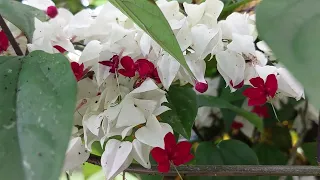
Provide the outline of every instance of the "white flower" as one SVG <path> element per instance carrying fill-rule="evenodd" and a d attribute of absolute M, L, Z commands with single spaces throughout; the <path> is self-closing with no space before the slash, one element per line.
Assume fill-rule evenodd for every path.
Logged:
<path fill-rule="evenodd" d="M 135 139 L 134 139 L 132 143 L 133 145 L 132 155 L 134 159 L 144 167 L 149 169 L 150 167 L 151 169 L 151 164 L 149 160 L 149 155 L 152 147 L 140 142 L 139 140 Z"/>
<path fill-rule="evenodd" d="M 164 136 L 169 132 L 173 132 L 173 131 L 170 125 L 166 123 L 160 123 L 154 115 L 150 115 L 147 121 L 146 126 L 142 127 L 136 131 L 135 136 L 139 141 L 150 146 L 155 147 L 159 147 L 164 148 Z"/>
<path fill-rule="evenodd" d="M 99 62 L 100 53 L 102 49 L 102 46 L 100 42 L 96 40 L 93 40 L 88 43 L 82 53 L 79 59 L 79 63 L 84 63 L 86 67 L 87 66 L 91 66 Z"/>
<path fill-rule="evenodd" d="M 279 91 L 285 95 L 291 97 L 295 98 L 297 101 L 301 99 L 301 98 L 305 98 L 304 95 L 304 91 L 303 87 L 291 74 L 287 69 L 283 68 L 279 68 L 278 67 L 277 72 L 279 75 L 277 76 L 278 84 Z"/>
<path fill-rule="evenodd" d="M 70 140 L 68 148 L 66 152 L 66 155 L 63 170 L 66 171 L 71 171 L 80 166 L 89 158 L 90 152 L 85 149 L 84 145 L 83 145 L 80 137 L 75 137 Z"/>
<path fill-rule="evenodd" d="M 272 60 L 276 60 L 276 58 L 269 46 L 263 41 L 260 41 L 256 44 L 259 49 L 265 53 L 268 59 Z"/>
<path fill-rule="evenodd" d="M 187 14 L 188 19 L 193 27 L 195 25 L 198 24 L 204 24 L 210 26 L 214 25 L 216 23 L 217 19 L 222 11 L 224 4 L 219 0 L 206 0 L 206 1 L 198 5 L 196 4 L 189 4 L 185 2 L 183 4 L 185 11 Z"/>
<path fill-rule="evenodd" d="M 223 35 L 223 39 L 231 39 L 233 38 L 232 35 L 234 33 L 242 35 L 248 35 L 252 36 L 254 40 L 255 40 L 257 36 L 256 31 L 255 25 L 253 23 L 252 25 L 252 20 L 250 20 L 250 18 L 248 14 L 243 14 L 236 12 L 234 12 L 227 17 L 226 20 L 219 21 L 220 27 L 221 25 Z"/>
<path fill-rule="evenodd" d="M 243 57 L 239 54 L 235 52 L 230 50 L 226 50 L 221 52 L 216 55 L 217 65 L 217 69 L 222 76 L 226 82 L 227 86 L 230 86 L 231 90 L 234 91 L 236 90 L 232 87 L 234 87 L 240 84 L 244 81 L 245 65 L 245 61 Z"/>
<path fill-rule="evenodd" d="M 133 147 L 132 148 L 132 143 L 127 141 L 122 142 L 114 139 L 110 139 L 107 143 L 105 147 L 105 150 L 101 157 L 101 165 L 104 172 L 107 180 L 113 179 L 116 176 L 121 172 L 127 168 L 128 168 L 131 163 L 133 159 L 134 158 L 130 155 Z"/>
<path fill-rule="evenodd" d="M 41 10 L 48 10 L 46 9 L 50 6 L 55 6 L 55 3 L 53 1 L 49 0 L 24 0 L 23 3 Z"/>

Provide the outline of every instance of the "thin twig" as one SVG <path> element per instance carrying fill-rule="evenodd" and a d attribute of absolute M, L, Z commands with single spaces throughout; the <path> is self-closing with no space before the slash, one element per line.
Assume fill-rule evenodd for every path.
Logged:
<path fill-rule="evenodd" d="M 197 165 L 187 166 L 178 166 L 177 169 L 182 176 L 320 176 L 320 168 L 316 166 L 297 166 L 275 165 Z M 177 176 L 177 172 L 172 167 L 168 173 L 159 173 L 156 166 L 153 165 L 149 170 L 137 164 L 133 164 L 125 170 L 128 172 L 142 174 L 157 175 L 161 174 L 165 176 Z M 91 155 L 87 161 L 88 162 L 97 165 L 101 166 L 100 159 L 101 157 L 95 155 Z"/>
<path fill-rule="evenodd" d="M 15 39 L 10 30 L 5 22 L 5 21 L 1 15 L 0 16 L 0 26 L 6 35 L 15 52 L 17 56 L 22 56 L 24 55 L 18 44 Z"/>
<path fill-rule="evenodd" d="M 302 129 L 300 133 L 299 134 L 299 138 L 297 142 L 293 148 L 292 149 L 292 153 L 291 151 L 290 157 L 287 163 L 287 165 L 293 165 L 296 159 L 297 153 L 297 148 L 301 146 L 304 140 L 304 138 L 307 133 L 307 120 L 308 104 L 309 104 L 307 100 L 306 99 L 304 108 L 299 111 L 301 113 L 299 113 L 301 117 Z M 288 177 L 285 176 L 283 176 L 278 179 L 280 180 L 284 180 Z"/>
<path fill-rule="evenodd" d="M 70 177 L 68 173 L 66 173 L 66 179 L 69 180 L 70 180 Z"/>

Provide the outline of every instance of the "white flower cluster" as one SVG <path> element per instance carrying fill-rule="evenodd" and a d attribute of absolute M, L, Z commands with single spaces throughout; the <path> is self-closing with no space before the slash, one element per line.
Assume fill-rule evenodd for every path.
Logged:
<path fill-rule="evenodd" d="M 255 17 L 244 14 L 233 13 L 225 20 L 219 21 L 217 20 L 223 8 L 223 3 L 218 0 L 207 0 L 199 5 L 183 3 L 186 15 L 180 12 L 179 5 L 177 1 L 158 0 L 157 3 L 168 21 L 178 41 L 187 63 L 194 75 L 195 79 L 170 55 L 127 17 L 108 2 L 98 12 L 90 9 L 85 9 L 74 15 L 65 9 L 59 8 L 55 17 L 46 22 L 35 20 L 35 30 L 32 41 L 28 46 L 29 51 L 42 50 L 51 53 L 55 53 L 67 51 L 70 61 L 78 64 L 80 77 L 78 81 L 78 100 L 75 115 L 75 125 L 82 128 L 75 130 L 67 150 L 64 170 L 69 171 L 82 164 L 88 158 L 92 143 L 98 141 L 105 150 L 102 156 L 101 163 L 107 179 L 112 179 L 131 164 L 133 159 L 146 168 L 150 168 L 149 153 L 153 147 L 164 147 L 163 139 L 166 133 L 173 131 L 169 124 L 159 122 L 157 116 L 170 109 L 161 103 L 167 102 L 166 91 L 174 81 L 178 81 L 182 84 L 190 83 L 194 85 L 199 82 L 206 84 L 204 76 L 206 67 L 205 58 L 209 55 L 216 57 L 218 70 L 233 92 L 244 84 L 250 85 L 249 79 L 259 76 L 264 79 L 268 75 L 273 73 L 277 76 L 279 93 L 298 99 L 304 96 L 303 88 L 290 74 L 285 68 L 267 64 L 268 60 L 272 62 L 275 58 L 268 46 L 263 42 L 256 43 L 260 51 L 256 50 L 255 45 L 257 34 L 255 27 Z M 53 2 L 46 0 L 28 0 L 24 2 L 44 10 L 49 6 L 54 6 Z M 83 48 L 83 51 L 76 50 L 75 46 Z M 83 146 L 80 137 L 85 138 Z M 85 77 L 80 76 L 85 71 Z M 132 142 L 126 140 L 130 138 Z"/>

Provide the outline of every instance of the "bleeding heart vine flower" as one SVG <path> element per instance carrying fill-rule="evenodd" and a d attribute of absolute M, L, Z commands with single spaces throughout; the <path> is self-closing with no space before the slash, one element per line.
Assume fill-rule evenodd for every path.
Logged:
<path fill-rule="evenodd" d="M 7 50 L 9 46 L 9 42 L 7 37 L 4 31 L 2 29 L 0 32 L 0 53 L 4 52 L 2 51 L 7 51 Z"/>
<path fill-rule="evenodd" d="M 244 126 L 243 123 L 235 121 L 233 121 L 231 125 L 231 128 L 234 130 L 238 130 L 242 128 Z"/>
<path fill-rule="evenodd" d="M 177 166 L 184 164 L 192 160 L 194 157 L 190 152 L 190 150 L 192 146 L 192 144 L 186 141 L 181 142 L 177 143 L 176 142 L 174 135 L 172 133 L 168 133 L 164 138 L 165 148 L 163 149 L 159 147 L 156 147 L 151 150 L 151 154 L 152 156 L 158 164 L 158 171 L 161 172 L 168 172 L 170 168 L 170 164 Z"/>
<path fill-rule="evenodd" d="M 274 74 L 269 74 L 271 75 L 268 75 L 265 83 L 264 80 L 262 78 L 258 77 L 250 79 L 250 83 L 251 83 L 253 87 L 249 88 L 246 89 L 243 93 L 243 95 L 249 98 L 248 105 L 251 106 L 256 106 L 265 104 L 268 100 L 269 99 L 274 97 L 278 89 L 278 85 L 276 77 Z"/>
<path fill-rule="evenodd" d="M 76 62 L 71 62 L 71 67 L 75 77 L 77 81 L 80 81 L 84 75 L 85 74 L 84 71 L 84 64 L 82 63 L 83 64 L 79 64 Z"/>

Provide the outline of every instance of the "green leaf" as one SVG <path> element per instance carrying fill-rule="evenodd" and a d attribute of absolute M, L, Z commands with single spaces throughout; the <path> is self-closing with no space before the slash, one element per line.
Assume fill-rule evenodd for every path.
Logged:
<path fill-rule="evenodd" d="M 160 117 L 162 121 L 170 124 L 175 131 L 179 133 L 183 136 L 188 139 L 190 139 L 192 127 L 194 123 L 196 115 L 197 115 L 197 105 L 196 94 L 192 88 L 176 86 L 171 86 L 167 94 L 167 98 L 169 102 L 168 107 L 172 109 L 160 115 Z"/>
<path fill-rule="evenodd" d="M 306 143 L 302 144 L 302 148 L 304 152 L 304 154 L 307 158 L 311 165 L 318 165 L 317 160 L 317 143 L 315 142 L 308 142 L 310 143 Z"/>
<path fill-rule="evenodd" d="M 276 146 L 263 143 L 261 143 L 254 146 L 253 149 L 256 153 L 258 157 L 260 165 L 284 165 L 286 164 L 288 159 L 283 152 L 280 151 Z"/>
<path fill-rule="evenodd" d="M 240 141 L 234 140 L 225 140 L 227 141 L 222 141 L 215 146 L 210 142 L 201 142 L 197 148 L 195 156 L 197 165 L 258 165 L 258 159 L 254 151 L 247 145 Z M 242 180 L 258 179 L 258 177 L 200 177 L 198 179 L 226 180 Z"/>
<path fill-rule="evenodd" d="M 219 17 L 219 20 L 222 20 L 228 18 L 226 17 L 233 13 L 236 9 L 243 5 L 247 4 L 248 3 L 253 0 L 235 0 L 237 1 L 230 0 L 226 0 L 222 2 L 226 3 L 225 4 L 225 6 Z"/>
<path fill-rule="evenodd" d="M 56 180 L 60 175 L 69 138 L 71 134 L 76 97 L 76 82 L 70 67 L 69 61 L 61 54 L 57 54 L 53 55 L 38 51 L 34 51 L 25 57 L 0 57 L 0 92 L 2 96 L 0 103 L 0 140 L 1 144 L 0 153 L 0 162 L 8 162 L 0 169 L 0 173 L 8 179 L 15 179 L 24 180 L 28 179 L 37 180 Z"/>
<path fill-rule="evenodd" d="M 147 33 L 167 52 L 171 55 L 192 75 L 193 75 L 185 60 L 177 40 L 170 26 L 165 17 L 159 8 L 156 4 L 154 0 L 109 0 L 112 4 L 120 10 L 130 18 L 143 30 Z"/>
<path fill-rule="evenodd" d="M 320 84 L 314 81 L 320 77 L 319 65 L 320 67 L 320 53 L 318 45 L 320 40 L 320 36 L 317 36 L 320 25 L 320 14 L 319 9 L 320 5 L 320 1 L 316 0 L 302 1 L 298 0 L 282 1 L 276 0 L 261 1 L 263 2 L 257 7 L 257 28 L 260 36 L 271 48 L 281 63 L 283 63 L 303 85 L 308 95 L 310 100 L 316 107 L 320 108 L 320 98 L 319 94 Z"/>
<path fill-rule="evenodd" d="M 261 133 L 263 130 L 263 123 L 262 119 L 255 114 L 247 111 L 231 104 L 228 102 L 218 97 L 203 95 L 198 95 L 197 97 L 197 101 L 198 107 L 208 106 L 211 107 L 217 107 L 223 109 L 229 109 L 235 112 L 245 118 L 255 126 Z"/>
<path fill-rule="evenodd" d="M 83 174 L 85 177 L 85 179 L 87 179 L 94 174 L 102 170 L 101 166 L 94 165 L 86 162 L 82 167 Z"/>
<path fill-rule="evenodd" d="M 22 31 L 24 32 L 29 41 L 31 41 L 35 27 L 34 26 L 34 19 L 35 17 L 42 21 L 46 20 L 46 16 L 43 11 L 40 10 L 30 6 L 22 4 L 22 3 L 16 1 L 4 0 L 0 0 L 0 13 L 4 18 L 12 23 L 16 26 Z"/>
<path fill-rule="evenodd" d="M 271 128 L 271 137 L 270 141 L 280 149 L 285 152 L 290 151 L 288 150 L 292 148 L 292 140 L 290 132 L 288 128 L 286 127 L 281 127 L 276 125 Z"/>

